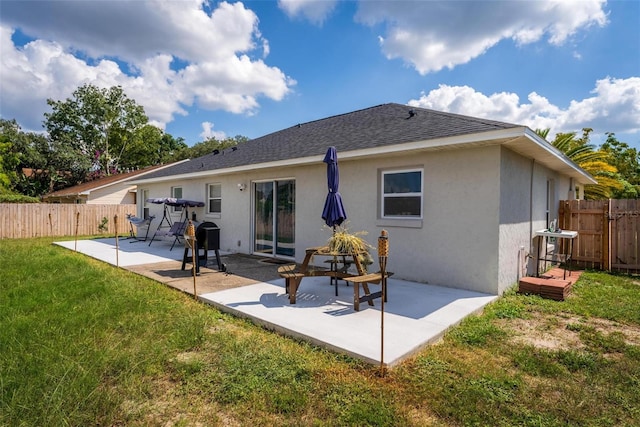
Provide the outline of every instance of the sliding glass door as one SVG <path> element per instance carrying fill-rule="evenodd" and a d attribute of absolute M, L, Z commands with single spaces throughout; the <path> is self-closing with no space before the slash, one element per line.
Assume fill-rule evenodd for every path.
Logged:
<path fill-rule="evenodd" d="M 295 256 L 295 180 L 279 180 L 279 181 L 254 182 L 254 252 L 267 255 L 293 257 Z"/>

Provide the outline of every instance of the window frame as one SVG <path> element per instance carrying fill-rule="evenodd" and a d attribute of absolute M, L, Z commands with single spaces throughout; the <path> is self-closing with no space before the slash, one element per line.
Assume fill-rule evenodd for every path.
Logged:
<path fill-rule="evenodd" d="M 205 215 L 210 216 L 216 218 L 220 218 L 222 211 L 222 184 L 217 182 L 216 182 L 206 184 L 206 211 Z M 220 209 L 217 213 L 210 210 L 211 202 L 213 200 L 220 200 Z M 219 187 L 219 197 L 212 197 L 210 188 L 215 186 Z"/>
<path fill-rule="evenodd" d="M 408 167 L 406 168 L 397 168 L 386 170 L 382 170 L 380 174 L 380 197 L 379 201 L 380 219 L 387 220 L 387 219 L 398 220 L 422 220 L 424 213 L 424 168 L 420 167 Z M 420 192 L 396 193 L 385 193 L 385 178 L 390 175 L 408 173 L 420 172 Z M 392 198 L 394 197 L 415 197 L 419 198 L 419 206 L 420 212 L 416 215 L 385 215 L 385 202 L 388 198 Z"/>
<path fill-rule="evenodd" d="M 182 199 L 183 197 L 183 187 L 181 186 L 173 186 L 175 187 L 171 187 L 171 197 L 177 199 Z M 172 212 L 177 213 L 178 213 L 182 212 L 183 208 L 182 206 L 172 206 Z M 180 194 L 178 197 L 176 194 L 176 190 L 179 190 Z"/>
<path fill-rule="evenodd" d="M 142 209 L 140 213 L 140 218 L 145 218 L 145 212 L 149 212 L 150 207 L 150 203 L 146 201 L 149 199 L 149 195 L 150 193 L 148 188 L 144 188 L 140 190 L 140 196 L 142 199 L 141 203 Z"/>

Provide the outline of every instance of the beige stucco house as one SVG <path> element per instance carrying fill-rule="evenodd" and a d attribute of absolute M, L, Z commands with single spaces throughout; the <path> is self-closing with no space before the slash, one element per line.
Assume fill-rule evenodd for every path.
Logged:
<path fill-rule="evenodd" d="M 305 248 L 325 244 L 332 232 L 324 225 L 321 215 L 327 191 L 326 164 L 322 161 L 328 146 L 337 147 L 340 176 L 340 190 L 348 218 L 346 225 L 352 231 L 368 231 L 368 241 L 374 245 L 382 228 L 389 232 L 390 250 L 388 270 L 394 272 L 396 278 L 495 294 L 502 293 L 533 267 L 529 255 L 532 251 L 535 230 L 542 229 L 557 216 L 559 200 L 575 198 L 583 185 L 595 183 L 591 176 L 530 129 L 524 126 L 394 104 L 385 104 L 290 127 L 233 147 L 148 174 L 137 180 L 140 216 L 145 208 L 161 216 L 163 206 L 144 203 L 147 198 L 172 197 L 203 201 L 206 206 L 194 209 L 198 221 L 211 221 L 220 226 L 221 250 L 301 261 L 305 254 Z M 175 221 L 182 212 L 172 212 Z"/>

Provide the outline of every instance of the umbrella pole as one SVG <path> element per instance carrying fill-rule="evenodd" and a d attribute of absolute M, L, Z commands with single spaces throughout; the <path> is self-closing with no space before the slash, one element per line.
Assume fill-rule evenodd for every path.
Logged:
<path fill-rule="evenodd" d="M 384 355 L 384 309 L 386 281 L 386 268 L 389 248 L 388 235 L 387 231 L 383 229 L 379 238 L 378 239 L 378 254 L 381 278 L 381 347 L 380 366 L 380 372 L 381 376 L 385 376 Z"/>

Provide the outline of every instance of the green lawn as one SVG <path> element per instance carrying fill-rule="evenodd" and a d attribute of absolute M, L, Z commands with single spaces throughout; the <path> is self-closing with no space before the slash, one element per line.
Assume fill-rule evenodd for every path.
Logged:
<path fill-rule="evenodd" d="M 220 312 L 166 286 L 53 245 L 51 239 L 0 240 L 0 426 L 89 426 L 301 425 L 530 426 L 632 426 L 640 423 L 640 285 L 633 278 L 587 271 L 577 283 L 569 300 L 561 302 L 509 293 L 485 309 L 484 315 L 471 317 L 447 334 L 443 342 L 428 348 L 381 377 L 377 368 L 279 335 Z"/>

